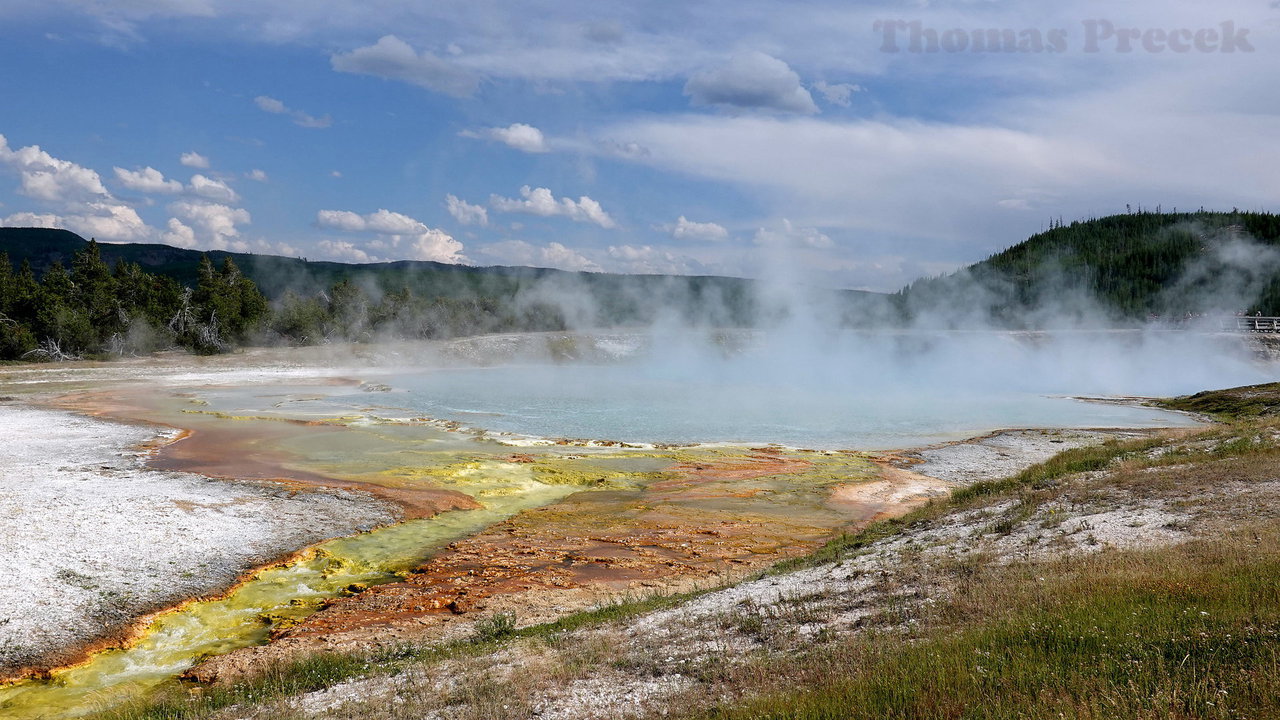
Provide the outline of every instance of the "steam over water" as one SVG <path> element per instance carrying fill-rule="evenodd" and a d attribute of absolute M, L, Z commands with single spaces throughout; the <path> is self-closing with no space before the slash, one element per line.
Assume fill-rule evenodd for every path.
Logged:
<path fill-rule="evenodd" d="M 479 428 L 525 435 L 670 443 L 693 442 L 773 443 L 812 448 L 877 449 L 912 446 L 1009 427 L 1109 427 L 1186 425 L 1186 417 L 1148 408 L 1080 401 L 1071 395 L 1169 395 L 1272 380 L 1275 372 L 1253 358 L 1239 339 L 1182 333 L 1074 333 L 1025 335 L 1003 333 L 895 334 L 835 333 L 820 337 L 787 335 L 718 335 L 710 341 L 687 333 L 662 336 L 539 336 L 560 354 L 557 362 L 526 344 L 499 366 L 423 370 L 395 375 L 390 384 L 406 393 L 398 399 L 418 414 L 458 421 Z"/>

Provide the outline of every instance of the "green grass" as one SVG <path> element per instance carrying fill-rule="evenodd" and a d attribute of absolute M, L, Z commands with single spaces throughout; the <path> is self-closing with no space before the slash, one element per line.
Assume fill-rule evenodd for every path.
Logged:
<path fill-rule="evenodd" d="M 956 607 L 965 608 L 935 631 L 909 641 L 896 632 L 854 639 L 789 660 L 769 660 L 770 685 L 795 684 L 800 689 L 771 691 L 743 705 L 696 715 L 718 719 L 914 718 L 922 720 L 962 718 L 1280 718 L 1280 547 L 1274 522 L 1259 540 L 1250 535 L 1142 553 L 1118 553 L 1036 570 L 1050 577 L 1027 577 L 1017 568 L 986 575 Z"/>
<path fill-rule="evenodd" d="M 212 712 L 238 704 L 258 704 L 271 700 L 325 688 L 347 679 L 366 674 L 372 663 L 378 662 L 379 657 L 342 654 L 316 654 L 291 663 L 274 666 L 265 670 L 251 681 L 228 686 L 202 686 L 197 693 L 179 692 L 171 688 L 139 701 L 130 702 L 96 716 L 116 720 L 191 720 L 208 717 Z"/>
<path fill-rule="evenodd" d="M 1227 389 L 1201 392 L 1193 395 L 1155 401 L 1157 405 L 1164 408 L 1204 414 L 1218 419 L 1227 421 L 1275 416 L 1280 413 L 1280 382 Z"/>

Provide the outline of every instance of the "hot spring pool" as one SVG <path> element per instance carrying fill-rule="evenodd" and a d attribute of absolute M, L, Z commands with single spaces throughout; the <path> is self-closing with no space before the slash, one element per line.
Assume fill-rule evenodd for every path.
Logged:
<path fill-rule="evenodd" d="M 351 375 L 390 387 L 386 394 L 328 387 L 321 398 L 286 403 L 284 412 L 326 415 L 353 413 L 392 418 L 431 417 L 489 431 L 529 437 L 609 440 L 636 443 L 683 443 L 778 444 L 804 448 L 869 450 L 913 447 L 1008 428 L 1178 427 L 1196 424 L 1188 416 L 1137 405 L 1082 400 L 1077 397 L 1166 396 L 1274 380 L 1277 368 L 1254 358 L 1241 339 L 1181 333 L 1093 331 L 1053 333 L 831 333 L 703 335 L 545 334 L 490 336 L 464 341 L 466 352 L 452 358 L 399 356 L 394 367 L 365 364 Z M 269 405 L 244 388 L 237 399 L 223 398 L 227 410 L 257 412 Z"/>
<path fill-rule="evenodd" d="M 460 422 L 468 426 L 525 436 L 613 440 L 637 443 L 680 443 L 709 442 L 741 444 L 773 443 L 818 449 L 885 449 L 918 446 L 1004 428 L 1171 427 L 1195 425 L 1190 417 L 1152 408 L 1015 392 L 996 394 L 958 389 L 944 396 L 842 388 L 828 390 L 743 384 L 693 384 L 613 367 L 532 367 L 513 372 L 511 368 L 475 368 L 442 370 L 397 376 L 386 401 L 406 406 L 416 414 Z"/>

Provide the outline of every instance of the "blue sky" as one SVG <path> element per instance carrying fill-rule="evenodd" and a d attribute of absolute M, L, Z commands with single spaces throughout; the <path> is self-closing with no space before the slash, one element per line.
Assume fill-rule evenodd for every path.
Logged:
<path fill-rule="evenodd" d="M 1280 97 L 1274 93 L 1280 11 L 1271 0 L 1012 3 L 974 0 L 891 2 L 375 2 L 208 0 L 6 0 L 0 11 L 0 224 L 59 226 L 106 241 L 162 242 L 201 249 L 231 249 L 353 261 L 426 259 L 474 264 L 525 264 L 589 270 L 791 276 L 819 285 L 891 290 L 918 276 L 944 272 L 1017 242 L 1051 221 L 1122 212 L 1126 206 L 1274 209 L 1280 196 Z M 973 38 L 990 28 L 1027 44 L 1007 52 L 973 52 Z M 907 24 L 938 34 L 937 52 L 912 52 Z M 1100 35 L 1097 52 L 1088 51 L 1090 29 Z M 900 29 L 891 44 L 886 21 Z"/>

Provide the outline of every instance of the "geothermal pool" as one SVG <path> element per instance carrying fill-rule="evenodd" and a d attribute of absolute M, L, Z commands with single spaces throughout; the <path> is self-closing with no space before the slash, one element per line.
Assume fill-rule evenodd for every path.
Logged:
<path fill-rule="evenodd" d="M 691 385 L 616 367 L 526 368 L 517 374 L 503 368 L 446 370 L 395 377 L 392 392 L 380 399 L 392 404 L 398 400 L 415 413 L 492 431 L 544 438 L 602 439 L 634 443 L 683 443 L 776 444 L 803 448 L 877 450 L 919 446 L 1005 428 L 1028 427 L 1173 427 L 1194 424 L 1188 417 L 1147 407 L 1085 401 L 1069 397 L 1010 392 L 996 393 L 958 388 L 944 396 L 847 389 L 787 388 L 752 383 Z"/>
<path fill-rule="evenodd" d="M 134 646 L 97 655 L 86 665 L 56 673 L 53 680 L 0 687 L 0 713 L 30 718 L 76 716 L 146 692 L 208 655 L 260 643 L 355 583 L 375 585 L 421 563 L 446 544 L 484 537 L 486 529 L 508 516 L 535 541 L 580 535 L 617 533 L 620 517 L 635 520 L 626 537 L 643 545 L 674 528 L 700 528 L 712 518 L 732 530 L 715 547 L 765 561 L 781 552 L 798 553 L 874 511 L 830 506 L 833 488 L 887 483 L 859 453 L 748 450 L 765 444 L 826 451 L 917 447 L 1007 428 L 1175 427 L 1195 424 L 1190 417 L 1133 404 L 1081 400 L 1076 396 L 1167 395 L 1274 380 L 1275 366 L 1260 363 L 1238 339 L 1146 334 L 1016 335 L 1009 334 L 717 336 L 675 335 L 550 335 L 480 337 L 453 343 L 374 348 L 254 352 L 241 357 L 154 359 L 104 365 L 7 369 L 0 376 L 0 393 L 94 391 L 99 398 L 131 394 L 148 407 L 126 417 L 235 440 L 218 454 L 269 455 L 283 467 L 388 491 L 446 488 L 474 498 L 480 509 L 456 511 L 322 544 L 317 554 L 257 574 L 228 596 L 161 616 Z M 556 444 L 562 438 L 658 445 L 645 450 Z M 698 538 L 680 536 L 661 547 L 672 553 Z M 471 432 L 452 431 L 423 419 L 450 421 Z M 476 556 L 505 547 L 491 537 Z M 158 468 L 210 472 L 178 463 Z M 594 547 L 573 547 L 572 553 L 590 555 Z M 539 506 L 555 512 L 523 513 Z"/>
<path fill-rule="evenodd" d="M 1184 416 L 1134 404 L 1092 402 L 1078 396 L 1172 396 L 1206 389 L 1266 382 L 1274 378 L 1274 368 L 1255 359 L 1239 338 L 1151 332 L 975 333 L 682 333 L 666 334 L 541 334 L 487 337 L 461 341 L 463 361 L 437 357 L 361 369 L 359 377 L 382 384 L 387 393 L 332 392 L 309 408 L 294 402 L 287 410 L 320 414 L 342 411 L 387 418 L 422 417 L 458 422 L 470 428 L 528 438 L 610 440 L 631 443 L 687 444 L 692 443 L 769 444 L 818 449 L 878 450 L 920 446 L 1006 428 L 1175 427 L 1192 423 Z M 266 410 L 261 400 L 243 393 L 222 398 L 228 413 Z"/>

